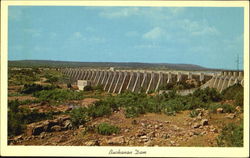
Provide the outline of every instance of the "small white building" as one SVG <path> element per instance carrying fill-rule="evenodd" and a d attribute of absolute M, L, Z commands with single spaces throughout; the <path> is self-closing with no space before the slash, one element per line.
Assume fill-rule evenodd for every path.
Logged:
<path fill-rule="evenodd" d="M 110 71 L 115 71 L 115 68 L 114 67 L 110 67 Z"/>
<path fill-rule="evenodd" d="M 84 90 L 84 87 L 92 85 L 91 84 L 91 82 L 87 80 L 77 80 L 77 85 L 79 89 L 80 90 Z"/>

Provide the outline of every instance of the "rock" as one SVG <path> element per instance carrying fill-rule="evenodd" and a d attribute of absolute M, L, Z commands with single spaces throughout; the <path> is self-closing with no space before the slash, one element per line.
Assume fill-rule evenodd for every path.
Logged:
<path fill-rule="evenodd" d="M 225 117 L 228 118 L 232 119 L 236 117 L 236 114 L 232 113 L 233 114 L 229 114 Z"/>
<path fill-rule="evenodd" d="M 165 123 L 169 124 L 170 123 L 172 122 L 170 121 L 165 121 Z"/>
<path fill-rule="evenodd" d="M 159 126 L 157 125 L 154 126 L 155 129 L 159 129 Z"/>
<path fill-rule="evenodd" d="M 148 138 L 145 134 L 144 136 L 139 137 L 142 139 L 147 139 Z"/>
<path fill-rule="evenodd" d="M 189 132 L 188 134 L 191 138 L 194 134 L 194 132 Z"/>
<path fill-rule="evenodd" d="M 117 136 L 119 137 L 114 137 L 108 140 L 107 143 L 111 145 L 120 145 L 124 143 L 125 141 L 123 136 Z"/>
<path fill-rule="evenodd" d="M 198 117 L 202 117 L 203 115 L 202 111 L 201 113 L 200 111 L 198 114 Z"/>
<path fill-rule="evenodd" d="M 42 125 L 35 125 L 35 123 L 33 127 L 33 125 L 29 126 L 28 124 L 27 129 L 27 135 L 31 136 L 32 135 L 38 135 L 44 131 L 44 126 Z"/>
<path fill-rule="evenodd" d="M 129 129 L 125 129 L 124 132 L 128 133 L 129 131 Z"/>
<path fill-rule="evenodd" d="M 54 126 L 50 128 L 52 129 L 50 130 L 55 131 L 61 131 L 61 126 L 57 125 Z"/>
<path fill-rule="evenodd" d="M 164 133 L 163 138 L 166 139 L 170 138 L 170 135 L 169 134 L 165 134 Z"/>
<path fill-rule="evenodd" d="M 234 109 L 236 109 L 236 111 L 241 112 L 241 108 L 242 107 L 238 106 Z"/>
<path fill-rule="evenodd" d="M 131 124 L 134 124 L 135 125 L 139 123 L 135 120 L 133 120 L 132 119 Z"/>
<path fill-rule="evenodd" d="M 201 116 L 197 116 L 197 120 L 201 120 L 203 118 Z"/>
<path fill-rule="evenodd" d="M 152 133 L 151 131 L 148 135 L 151 137 L 156 137 L 156 133 L 153 131 Z"/>
<path fill-rule="evenodd" d="M 63 128 L 66 129 L 72 129 L 72 122 L 69 120 L 67 120 L 63 122 Z"/>
<path fill-rule="evenodd" d="M 172 125 L 173 130 L 175 131 L 179 131 L 181 129 L 176 125 Z"/>
<path fill-rule="evenodd" d="M 140 124 L 144 127 L 147 126 L 143 123 Z"/>
<path fill-rule="evenodd" d="M 139 130 L 138 132 L 137 130 L 136 136 L 140 137 L 141 136 L 146 135 L 146 132 L 145 131 Z"/>
<path fill-rule="evenodd" d="M 219 108 L 215 111 L 217 111 L 217 113 L 223 113 L 223 108 Z"/>
<path fill-rule="evenodd" d="M 208 132 L 204 131 L 200 133 L 200 135 L 204 135 Z"/>
<path fill-rule="evenodd" d="M 88 146 L 99 146 L 100 144 L 101 143 L 97 140 L 93 140 L 86 142 L 85 145 Z"/>
<path fill-rule="evenodd" d="M 211 132 L 218 133 L 218 130 L 215 128 L 210 129 Z"/>
<path fill-rule="evenodd" d="M 12 139 L 15 141 L 19 140 L 23 140 L 23 136 L 21 135 L 17 136 Z"/>
<path fill-rule="evenodd" d="M 196 132 L 196 131 L 192 133 L 195 135 L 199 135 L 200 133 L 201 132 Z"/>
<path fill-rule="evenodd" d="M 208 125 L 208 120 L 206 119 L 202 119 L 201 122 L 202 127 L 203 126 Z"/>
<path fill-rule="evenodd" d="M 175 144 L 175 141 L 170 141 L 171 144 Z"/>
<path fill-rule="evenodd" d="M 148 140 L 150 141 L 145 142 L 144 145 L 147 146 L 152 146 L 152 141 Z"/>
<path fill-rule="evenodd" d="M 194 123 L 192 127 L 193 128 L 199 128 L 201 125 L 198 123 Z"/>
<path fill-rule="evenodd" d="M 159 127 L 163 127 L 163 124 L 161 123 L 160 122 Z"/>
<path fill-rule="evenodd" d="M 43 139 L 45 138 L 46 134 L 47 133 L 43 132 L 40 134 L 40 138 Z"/>

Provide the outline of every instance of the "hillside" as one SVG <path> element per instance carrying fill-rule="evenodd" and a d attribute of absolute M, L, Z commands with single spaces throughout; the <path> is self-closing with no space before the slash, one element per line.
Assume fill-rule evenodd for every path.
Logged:
<path fill-rule="evenodd" d="M 63 61 L 43 60 L 17 60 L 13 61 L 8 61 L 9 67 L 83 67 L 106 68 L 113 67 L 129 69 L 151 69 L 156 70 L 154 69 L 163 70 L 185 70 L 202 71 L 211 70 L 213 69 L 206 68 L 198 65 L 188 64 L 180 64 L 160 63 L 149 63 L 129 62 L 79 62 Z"/>

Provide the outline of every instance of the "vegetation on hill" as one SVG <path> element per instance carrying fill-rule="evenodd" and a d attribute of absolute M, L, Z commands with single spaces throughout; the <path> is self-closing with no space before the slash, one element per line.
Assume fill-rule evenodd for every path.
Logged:
<path fill-rule="evenodd" d="M 180 112 L 188 109 L 190 117 L 195 117 L 199 114 L 195 110 L 198 108 L 208 109 L 210 113 L 215 113 L 218 108 L 222 108 L 224 112 L 229 113 L 236 112 L 235 107 L 239 106 L 243 107 L 243 87 L 238 84 L 232 86 L 224 90 L 220 93 L 214 89 L 208 88 L 195 90 L 193 94 L 182 96 L 177 94 L 176 90 L 192 88 L 195 85 L 190 85 L 185 82 L 176 84 L 166 85 L 165 89 L 171 90 L 170 92 L 156 95 L 148 95 L 144 93 L 138 93 L 126 92 L 112 96 L 113 95 L 107 95 L 100 97 L 101 99 L 93 104 L 92 106 L 75 108 L 69 112 L 72 124 L 74 128 L 78 128 L 80 125 L 84 125 L 94 119 L 100 117 L 105 117 L 111 115 L 114 111 L 123 110 L 127 118 L 133 118 L 148 113 L 159 113 L 169 115 L 175 115 Z M 85 98 L 87 93 L 101 92 L 102 87 L 88 87 L 83 91 L 74 91 L 71 86 L 66 86 L 69 88 L 64 88 L 60 85 L 69 83 L 69 79 L 60 73 L 54 70 L 42 70 L 34 68 L 30 69 L 23 69 L 17 70 L 9 69 L 9 85 L 22 85 L 19 91 L 14 93 L 9 94 L 9 96 L 23 96 L 27 95 L 35 97 L 37 100 L 26 100 L 20 101 L 16 100 L 8 102 L 8 136 L 13 136 L 21 134 L 24 132 L 26 124 L 46 119 L 52 118 L 54 113 L 53 112 L 45 113 L 39 113 L 34 110 L 32 111 L 28 109 L 20 108 L 20 105 L 43 102 L 56 103 L 63 103 L 70 100 L 80 100 Z M 219 146 L 242 146 L 243 130 L 243 124 L 230 124 L 223 129 L 217 140 Z M 98 125 L 94 131 L 100 134 L 107 135 L 115 133 L 119 133 L 119 128 L 106 123 L 103 123 Z M 233 100 L 235 104 L 222 103 L 228 100 Z M 41 80 L 43 77 L 43 83 Z"/>
<path fill-rule="evenodd" d="M 189 70 L 200 71 L 213 70 L 198 65 L 188 64 L 180 64 L 160 63 L 148 63 L 128 62 L 76 62 L 62 61 L 42 60 L 19 60 L 17 61 L 9 61 L 8 63 L 10 67 L 44 67 L 49 68 L 68 67 L 86 67 L 105 68 L 114 67 L 119 68 L 134 69 L 138 69 L 138 68 L 143 69 L 147 69 L 156 70 L 154 69 L 163 70 Z"/>

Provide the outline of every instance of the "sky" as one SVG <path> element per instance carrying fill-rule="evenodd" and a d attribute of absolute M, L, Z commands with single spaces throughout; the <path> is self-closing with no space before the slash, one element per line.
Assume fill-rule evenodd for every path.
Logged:
<path fill-rule="evenodd" d="M 175 63 L 194 64 L 210 68 L 237 69 L 236 59 L 238 54 L 240 61 L 239 69 L 243 69 L 243 38 L 244 12 L 243 8 L 237 7 L 98 7 L 76 6 L 10 6 L 8 14 L 8 60 L 49 60 L 72 61 L 95 62 L 134 62 L 157 63 Z"/>

